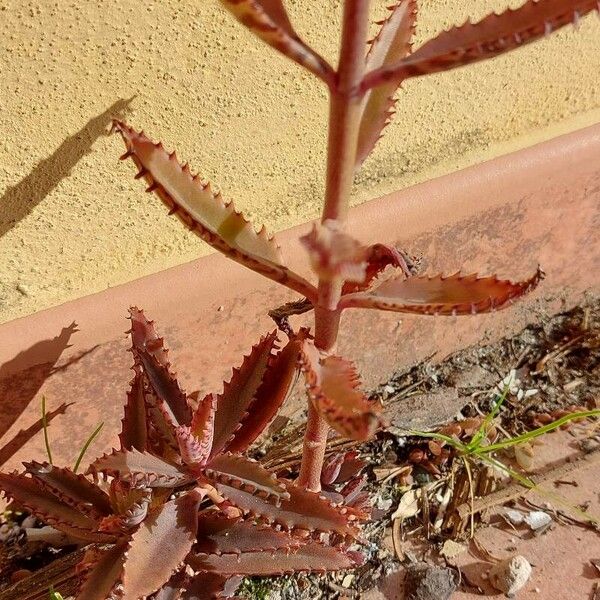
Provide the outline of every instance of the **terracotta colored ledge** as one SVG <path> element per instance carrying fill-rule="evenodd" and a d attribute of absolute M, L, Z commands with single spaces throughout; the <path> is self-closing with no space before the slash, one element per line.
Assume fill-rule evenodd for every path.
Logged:
<path fill-rule="evenodd" d="M 538 291 L 525 301 L 499 314 L 457 318 L 413 317 L 373 311 L 347 311 L 339 350 L 360 363 L 367 387 L 386 379 L 394 370 L 435 354 L 436 359 L 478 341 L 486 342 L 511 333 L 543 315 L 577 305 L 587 293 L 600 292 L 600 139 L 600 124 L 367 203 L 350 212 L 350 231 L 362 241 L 395 243 L 412 254 L 422 254 L 427 272 L 475 271 L 517 278 L 529 275 L 540 262 L 548 275 Z M 33 435 L 25 452 L 21 451 L 3 468 L 15 466 L 20 460 L 43 457 L 44 448 L 38 420 L 42 394 L 50 411 L 65 403 L 74 403 L 54 419 L 50 432 L 55 462 L 71 464 L 80 446 L 100 420 L 106 423 L 100 438 L 94 443 L 93 454 L 114 443 L 130 373 L 130 356 L 126 351 L 127 307 L 133 304 L 143 307 L 157 322 L 172 351 L 172 359 L 187 390 L 219 390 L 222 379 L 264 331 L 274 328 L 266 310 L 291 298 L 284 290 L 218 255 L 212 255 L 0 326 L 0 432 L 5 432 L 1 443 L 14 447 Z M 291 266 L 307 274 L 306 256 L 296 240 L 308 225 L 282 232 L 278 237 Z M 284 408 L 287 414 L 297 413 L 303 405 L 294 399 Z"/>

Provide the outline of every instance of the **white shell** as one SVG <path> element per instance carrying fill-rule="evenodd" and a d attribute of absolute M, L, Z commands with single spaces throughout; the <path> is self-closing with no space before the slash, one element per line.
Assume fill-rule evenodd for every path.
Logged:
<path fill-rule="evenodd" d="M 542 511 L 531 511 L 524 519 L 525 523 L 533 530 L 537 530 L 550 524 L 553 518 L 547 513 Z"/>

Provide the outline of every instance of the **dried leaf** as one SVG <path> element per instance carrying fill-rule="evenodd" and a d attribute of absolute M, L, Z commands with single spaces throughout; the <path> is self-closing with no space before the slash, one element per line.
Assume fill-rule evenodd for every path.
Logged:
<path fill-rule="evenodd" d="M 283 4 L 282 0 L 221 0 L 222 4 L 242 23 L 265 42 L 307 69 L 325 81 L 330 82 L 333 76 L 333 70 L 327 62 L 301 40 L 293 28 Z"/>
<path fill-rule="evenodd" d="M 524 443 L 514 446 L 515 458 L 520 467 L 526 472 L 531 471 L 534 467 L 534 450 L 532 444 L 528 442 L 524 442 Z"/>
<path fill-rule="evenodd" d="M 362 564 L 363 560 L 360 554 L 326 546 L 317 542 L 311 542 L 301 546 L 296 550 L 289 552 L 285 549 L 268 552 L 249 552 L 238 554 L 210 554 L 192 553 L 189 558 L 189 564 L 196 570 L 214 572 L 225 575 L 251 574 L 261 576 L 300 572 L 319 572 L 334 571 L 355 567 Z"/>
<path fill-rule="evenodd" d="M 245 357 L 241 366 L 234 369 L 230 381 L 225 383 L 223 392 L 217 398 L 217 406 L 214 424 L 214 438 L 211 456 L 214 456 L 226 449 L 232 444 L 235 438 L 235 433 L 241 426 L 242 421 L 249 415 L 249 407 L 253 405 L 266 373 L 273 359 L 272 353 L 276 347 L 277 338 L 275 331 L 262 338 L 252 349 L 249 355 Z"/>
<path fill-rule="evenodd" d="M 226 203 L 220 193 L 214 193 L 209 184 L 203 183 L 199 177 L 191 174 L 188 165 L 180 166 L 174 153 L 168 154 L 161 144 L 155 144 L 142 133 L 137 133 L 123 122 L 114 121 L 114 128 L 121 133 L 126 145 L 127 151 L 124 157 L 131 157 L 150 186 L 149 190 L 155 191 L 172 212 L 180 218 L 183 223 L 206 242 L 232 259 L 312 299 L 316 299 L 316 290 L 310 283 L 283 266 L 280 249 L 264 228 L 257 233 L 252 226 L 234 207 L 232 203 Z"/>
<path fill-rule="evenodd" d="M 506 280 L 501 280 L 494 276 L 481 278 L 474 274 L 464 276 L 457 274 L 446 277 L 440 275 L 432 277 L 413 277 L 405 279 L 398 277 L 384 281 L 368 292 L 360 292 L 341 297 L 340 308 L 372 308 L 400 312 L 431 315 L 468 315 L 492 311 L 507 307 L 517 299 L 534 289 L 543 278 L 543 271 L 539 269 L 530 279 L 516 283 Z"/>
<path fill-rule="evenodd" d="M 417 515 L 420 511 L 420 500 L 422 493 L 421 488 L 409 490 L 403 494 L 396 510 L 392 516 L 392 520 L 398 519 L 403 520 Z"/>
<path fill-rule="evenodd" d="M 86 568 L 86 573 L 77 592 L 76 600 L 104 600 L 111 597 L 111 594 L 122 579 L 123 567 L 127 545 L 127 541 L 123 541 L 106 550 L 102 550 L 96 547 L 88 549 L 78 568 Z"/>
<path fill-rule="evenodd" d="M 174 487 L 183 485 L 191 480 L 190 476 L 175 465 L 167 462 L 160 458 L 148 453 L 141 453 L 134 449 L 130 451 L 116 450 L 97 459 L 90 466 L 88 472 L 93 473 L 100 473 L 116 477 L 133 485 L 148 487 Z"/>
<path fill-rule="evenodd" d="M 131 538 L 124 567 L 122 600 L 136 600 L 158 590 L 179 567 L 191 549 L 197 535 L 198 507 L 204 495 L 198 490 L 192 490 L 174 500 L 169 501 L 148 516 Z"/>
<path fill-rule="evenodd" d="M 390 14 L 383 22 L 380 29 L 369 50 L 366 68 L 367 72 L 391 65 L 405 57 L 411 50 L 411 39 L 414 34 L 417 10 L 416 0 L 401 0 L 389 8 Z M 395 104 L 394 95 L 399 85 L 395 81 L 372 89 L 365 94 L 363 111 L 361 119 L 357 150 L 356 167 L 360 166 L 372 150 L 381 136 L 381 132 L 391 119 L 394 113 L 393 108 Z"/>
<path fill-rule="evenodd" d="M 313 343 L 305 340 L 301 355 L 301 369 L 305 376 L 307 393 L 314 405 L 334 429 L 343 435 L 358 440 L 368 440 L 382 424 L 380 414 L 382 409 L 380 404 L 369 401 L 363 393 L 358 390 L 359 380 L 355 366 L 349 361 L 337 356 L 329 356 L 322 358 Z"/>
<path fill-rule="evenodd" d="M 400 82 L 406 78 L 434 73 L 451 69 L 499 55 L 541 38 L 566 25 L 578 22 L 581 17 L 594 10 L 598 10 L 598 0 L 529 0 L 517 9 L 509 9 L 499 15 L 491 14 L 475 24 L 469 22 L 441 33 L 421 46 L 408 57 L 395 63 L 373 71 L 366 76 L 364 84 L 365 89 L 387 82 Z"/>

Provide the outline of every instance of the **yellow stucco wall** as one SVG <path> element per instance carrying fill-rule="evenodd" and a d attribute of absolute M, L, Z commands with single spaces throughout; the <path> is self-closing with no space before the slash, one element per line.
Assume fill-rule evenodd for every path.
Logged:
<path fill-rule="evenodd" d="M 210 250 L 166 215 L 158 200 L 143 193 L 141 183 L 133 181 L 132 165 L 117 162 L 123 142 L 103 134 L 112 115 L 119 114 L 164 142 L 208 178 L 220 183 L 226 195 L 257 222 L 278 230 L 317 216 L 322 193 L 326 106 L 326 91 L 306 73 L 268 49 L 224 13 L 215 0 L 0 0 L 0 321 L 4 321 L 195 258 Z M 495 60 L 442 75 L 407 82 L 401 92 L 397 118 L 360 175 L 354 199 L 355 203 L 600 120 L 600 21 L 594 15 L 583 19 L 577 32 L 570 27 L 547 40 Z M 286 2 L 299 31 L 327 57 L 335 55 L 341 0 L 290 0 Z M 506 6 L 505 0 L 421 0 L 417 43 L 443 28 Z M 381 17 L 389 0 L 372 0 L 374 16 Z"/>

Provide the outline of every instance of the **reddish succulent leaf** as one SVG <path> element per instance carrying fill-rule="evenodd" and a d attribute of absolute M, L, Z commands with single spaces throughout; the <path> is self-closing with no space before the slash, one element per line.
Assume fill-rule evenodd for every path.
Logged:
<path fill-rule="evenodd" d="M 398 62 L 373 71 L 366 76 L 363 86 L 366 89 L 388 82 L 400 82 L 409 77 L 424 75 L 454 68 L 501 54 L 543 37 L 561 27 L 578 21 L 580 17 L 599 8 L 597 0 L 528 0 L 524 5 L 514 10 L 509 9 L 499 15 L 491 14 L 475 24 L 468 22 L 461 26 L 443 32 L 420 47 L 410 56 Z"/>
<path fill-rule="evenodd" d="M 179 600 L 182 598 L 183 590 L 188 585 L 189 577 L 184 568 L 172 575 L 168 582 L 161 587 L 156 593 L 150 596 L 148 600 Z"/>
<path fill-rule="evenodd" d="M 414 34 L 417 10 L 416 0 L 400 0 L 394 5 L 389 7 L 390 13 L 387 19 L 383 21 L 380 31 L 373 41 L 368 54 L 366 68 L 368 72 L 391 65 L 405 57 L 411 51 L 411 39 Z M 364 99 L 364 107 L 360 125 L 356 162 L 357 169 L 370 153 L 381 136 L 381 132 L 390 121 L 394 113 L 393 108 L 395 104 L 394 96 L 398 86 L 393 82 L 373 89 L 367 92 Z"/>
<path fill-rule="evenodd" d="M 185 484 L 191 480 L 190 476 L 183 471 L 179 467 L 149 453 L 142 453 L 134 449 L 130 451 L 116 450 L 97 459 L 89 466 L 89 473 L 100 473 L 116 477 L 133 485 L 149 487 L 175 487 Z"/>
<path fill-rule="evenodd" d="M 129 309 L 131 324 L 130 331 L 132 343 L 132 351 L 136 354 L 141 351 L 145 351 L 149 353 L 162 365 L 168 368 L 170 365 L 168 358 L 168 351 L 164 344 L 164 339 L 159 336 L 154 326 L 154 321 L 149 321 L 142 310 L 134 306 Z"/>
<path fill-rule="evenodd" d="M 106 550 L 102 550 L 97 547 L 92 547 L 88 549 L 80 564 L 80 568 L 86 568 L 87 571 L 79 587 L 76 600 L 105 600 L 112 597 L 111 593 L 121 581 L 123 573 L 123 566 L 128 542 L 123 541 Z"/>
<path fill-rule="evenodd" d="M 196 570 L 213 572 L 225 575 L 254 575 L 263 576 L 299 572 L 322 572 L 353 568 L 364 562 L 360 554 L 326 546 L 317 542 L 311 542 L 301 546 L 296 550 L 290 552 L 286 550 L 277 550 L 273 552 L 248 552 L 240 554 L 210 554 L 192 553 L 188 559 L 189 564 Z"/>
<path fill-rule="evenodd" d="M 220 194 L 212 191 L 210 184 L 206 184 L 197 176 L 192 176 L 188 166 L 180 166 L 174 153 L 168 154 L 161 144 L 155 144 L 142 133 L 137 133 L 124 123 L 115 121 L 114 128 L 121 133 L 127 148 L 126 157 L 131 156 L 150 186 L 149 190 L 155 191 L 172 212 L 180 218 L 183 223 L 206 242 L 232 259 L 255 271 L 288 287 L 307 297 L 316 298 L 316 290 L 310 283 L 283 266 L 280 249 L 272 238 L 268 236 L 264 228 L 257 234 L 252 226 L 234 207 L 232 203 L 226 203 Z"/>
<path fill-rule="evenodd" d="M 211 456 L 217 455 L 233 441 L 235 432 L 240 428 L 241 422 L 247 417 L 249 407 L 253 404 L 266 372 L 273 359 L 272 353 L 276 348 L 277 337 L 275 331 L 262 338 L 252 349 L 249 355 L 244 358 L 242 365 L 238 368 L 234 368 L 231 379 L 225 383 L 223 391 L 217 398 L 217 408 L 214 421 L 214 435 Z"/>
<path fill-rule="evenodd" d="M 222 4 L 241 22 L 265 42 L 327 82 L 331 82 L 334 74 L 330 65 L 312 49 L 301 40 L 293 28 L 283 4 L 282 0 L 221 0 Z"/>
<path fill-rule="evenodd" d="M 122 600 L 136 600 L 154 592 L 162 586 L 180 566 L 191 549 L 196 538 L 198 517 L 198 507 L 204 495 L 198 490 L 192 490 L 174 500 L 167 502 L 154 512 L 150 513 L 131 538 L 124 567 Z"/>
<path fill-rule="evenodd" d="M 228 454 L 222 454 L 211 460 L 205 468 L 204 474 L 210 479 L 221 484 L 223 489 L 229 488 L 242 489 L 247 492 L 258 495 L 264 498 L 273 498 L 277 501 L 289 497 L 284 484 L 276 479 L 275 475 L 261 466 L 258 462 L 240 455 Z M 223 496 L 228 496 L 227 492 L 223 492 Z"/>
<path fill-rule="evenodd" d="M 377 243 L 368 248 L 367 264 L 365 280 L 361 283 L 346 283 L 343 287 L 343 295 L 365 290 L 368 289 L 375 279 L 389 266 L 400 269 L 406 277 L 412 276 L 405 259 L 401 252 L 392 246 Z"/>
<path fill-rule="evenodd" d="M 365 278 L 366 263 L 368 250 L 352 237 L 337 229 L 335 222 L 327 222 L 321 225 L 315 225 L 310 233 L 300 238 L 300 240 L 308 251 L 312 268 L 321 279 L 357 282 L 363 282 Z M 335 305 L 329 309 L 336 309 Z"/>
<path fill-rule="evenodd" d="M 342 535 L 355 535 L 356 531 L 343 510 L 337 508 L 316 493 L 309 491 L 286 481 L 286 489 L 289 494 L 289 499 L 283 499 L 276 505 L 245 490 L 225 485 L 221 483 L 215 483 L 215 487 L 222 495 L 227 497 L 233 504 L 243 510 L 260 517 L 271 523 L 276 523 L 289 530 L 297 528 L 304 529 L 311 531 L 316 530 L 327 532 L 333 531 Z"/>
<path fill-rule="evenodd" d="M 110 499 L 115 513 L 121 517 L 121 523 L 128 529 L 137 526 L 145 517 L 148 511 L 149 505 L 152 499 L 152 491 L 147 488 L 140 488 L 132 487 L 130 484 L 116 478 L 111 481 L 110 488 Z"/>
<path fill-rule="evenodd" d="M 469 315 L 501 309 L 509 305 L 515 300 L 534 289 L 544 276 L 543 271 L 539 269 L 530 279 L 516 283 L 506 280 L 501 280 L 494 276 L 480 278 L 475 274 L 463 276 L 459 274 L 444 277 L 440 275 L 432 277 L 412 277 L 407 279 L 393 278 L 383 282 L 368 292 L 361 292 L 344 296 L 340 302 L 340 308 L 374 308 L 399 312 L 434 315 Z"/>
<path fill-rule="evenodd" d="M 46 523 L 74 537 L 93 542 L 109 542 L 114 541 L 114 534 L 97 532 L 99 522 L 65 503 L 59 498 L 50 493 L 45 484 L 26 476 L 17 474 L 6 474 L 0 473 L 0 488 L 6 496 L 12 499 Z"/>
<path fill-rule="evenodd" d="M 193 577 L 182 596 L 182 600 L 219 600 L 225 598 L 232 598 L 235 594 L 243 579 L 237 576 L 229 577 L 222 576 L 217 573 L 206 572 L 202 572 L 193 576 Z"/>
<path fill-rule="evenodd" d="M 111 503 L 108 495 L 99 487 L 91 482 L 83 475 L 74 473 L 69 469 L 56 467 L 49 464 L 32 461 L 24 464 L 26 471 L 46 489 L 59 499 L 80 512 L 87 515 L 92 519 L 97 520 L 112 513 Z"/>
<path fill-rule="evenodd" d="M 369 401 L 363 393 L 358 390 L 360 381 L 355 366 L 349 361 L 337 356 L 328 356 L 323 359 L 312 342 L 305 341 L 301 355 L 301 368 L 305 376 L 307 393 L 314 405 L 334 429 L 343 435 L 358 440 L 370 439 L 382 424 L 380 415 L 382 408 L 380 404 Z"/>
<path fill-rule="evenodd" d="M 232 440 L 226 445 L 225 449 L 230 452 L 242 453 L 249 447 L 264 430 L 274 417 L 288 396 L 296 380 L 298 372 L 298 360 L 300 347 L 305 335 L 305 331 L 298 337 L 291 339 L 281 351 L 270 361 L 259 388 L 240 423 L 240 428 L 235 432 Z"/>
<path fill-rule="evenodd" d="M 143 376 L 140 372 L 136 372 L 129 391 L 127 395 L 127 401 L 124 408 L 124 415 L 122 421 L 121 431 L 119 434 L 121 449 L 130 449 L 135 448 L 143 453 L 147 448 L 147 432 L 146 409 L 144 391 L 144 380 Z"/>
<path fill-rule="evenodd" d="M 287 549 L 296 548 L 301 544 L 301 540 L 292 537 L 286 533 L 277 531 L 271 527 L 258 525 L 248 522 L 229 519 L 218 514 L 205 514 L 200 515 L 198 527 L 198 540 L 194 547 L 194 552 L 210 554 L 239 554 L 245 552 L 256 552 L 260 551 L 269 552 L 281 549 Z"/>
<path fill-rule="evenodd" d="M 208 453 L 206 449 L 192 433 L 190 427 L 183 426 L 176 429 L 176 434 L 179 446 L 180 457 L 184 464 L 192 466 L 204 465 L 208 457 Z"/>
<path fill-rule="evenodd" d="M 197 440 L 203 457 L 204 462 L 209 456 L 213 445 L 214 433 L 214 427 L 217 405 L 217 397 L 213 394 L 208 394 L 199 404 L 193 416 L 191 426 L 191 432 Z"/>
<path fill-rule="evenodd" d="M 139 357 L 143 366 L 143 371 L 146 376 L 151 388 L 157 397 L 162 403 L 162 407 L 166 414 L 167 420 L 175 425 L 188 425 L 191 423 L 192 413 L 187 401 L 187 396 L 180 387 L 176 378 L 167 367 L 163 365 L 156 359 L 154 355 L 146 351 L 140 351 Z"/>

